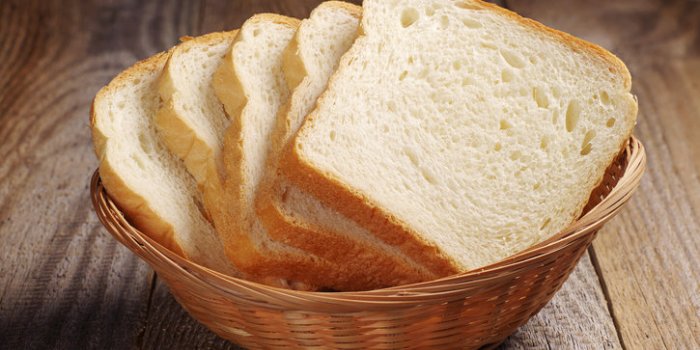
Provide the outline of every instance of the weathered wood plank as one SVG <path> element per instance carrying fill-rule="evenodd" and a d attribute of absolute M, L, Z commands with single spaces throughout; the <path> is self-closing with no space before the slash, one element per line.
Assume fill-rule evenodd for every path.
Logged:
<path fill-rule="evenodd" d="M 518 11 L 603 45 L 617 53 L 628 65 L 633 77 L 633 92 L 639 97 L 640 111 L 636 133 L 645 144 L 649 161 L 646 175 L 638 192 L 618 217 L 608 224 L 594 243 L 595 257 L 623 343 L 628 348 L 661 349 L 700 348 L 700 235 L 700 151 L 700 3 L 693 1 L 622 1 L 601 3 L 571 2 L 511 2 Z M 568 11 L 576 16 L 561 16 L 562 11 Z"/>
<path fill-rule="evenodd" d="M 156 285 L 153 295 L 142 344 L 140 349 L 237 349 L 241 348 L 217 336 L 195 320 L 179 305 L 163 282 L 159 280 Z"/>
<path fill-rule="evenodd" d="M 174 38 L 161 38 L 173 32 L 171 22 L 154 2 L 91 3 L 77 0 L 60 2 L 11 0 L 0 2 L 0 157 L 0 312 L 0 348 L 9 349 L 58 348 L 71 349 L 94 348 L 126 348 L 136 345 L 146 317 L 146 309 L 153 279 L 151 270 L 107 234 L 95 217 L 89 200 L 88 181 L 97 164 L 93 153 L 88 121 L 89 104 L 97 90 L 117 73 L 136 60 L 163 48 L 162 42 L 172 42 Z"/>

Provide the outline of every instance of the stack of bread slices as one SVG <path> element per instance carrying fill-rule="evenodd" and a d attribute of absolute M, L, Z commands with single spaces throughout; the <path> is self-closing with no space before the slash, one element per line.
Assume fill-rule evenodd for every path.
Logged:
<path fill-rule="evenodd" d="M 606 50 L 487 3 L 474 0 L 365 0 L 362 7 L 335 1 L 321 3 L 304 21 L 273 14 L 254 15 L 237 30 L 184 39 L 179 45 L 127 68 L 96 95 L 90 119 L 104 187 L 134 225 L 172 251 L 214 270 L 270 285 L 299 289 L 366 290 L 434 279 L 494 263 L 560 232 L 579 216 L 591 193 L 629 137 L 636 121 L 637 103 L 630 91 L 631 79 L 623 63 Z"/>

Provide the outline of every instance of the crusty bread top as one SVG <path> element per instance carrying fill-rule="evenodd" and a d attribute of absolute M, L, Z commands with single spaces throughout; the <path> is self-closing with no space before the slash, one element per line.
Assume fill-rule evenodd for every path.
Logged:
<path fill-rule="evenodd" d="M 100 161 L 100 175 L 107 191 L 135 226 L 167 248 L 206 266 L 231 275 L 239 274 L 230 264 L 224 256 L 222 247 L 212 227 L 201 212 L 200 198 L 193 178 L 188 174 L 179 160 L 169 153 L 159 138 L 153 120 L 159 103 L 156 81 L 168 57 L 165 52 L 137 63 L 117 76 L 95 96 L 91 113 L 91 124 L 96 154 Z"/>
<path fill-rule="evenodd" d="M 637 104 L 630 92 L 631 76 L 622 62 L 605 50 L 492 5 L 476 1 L 393 1 L 366 0 L 363 5 L 363 34 L 343 58 L 340 67 L 284 158 L 283 171 L 291 180 L 366 227 L 386 241 L 401 246 L 409 255 L 423 259 L 436 271 L 451 272 L 475 268 L 504 258 L 557 232 L 577 217 L 608 165 L 630 135 L 636 119 Z"/>

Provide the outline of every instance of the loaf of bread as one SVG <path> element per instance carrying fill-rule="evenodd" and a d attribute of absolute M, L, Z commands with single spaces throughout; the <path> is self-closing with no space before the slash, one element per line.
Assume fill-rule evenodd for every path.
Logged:
<path fill-rule="evenodd" d="M 601 48 L 481 1 L 414 0 L 389 1 L 367 0 L 363 3 L 362 34 L 344 57 L 316 107 L 302 127 L 283 162 L 283 173 L 300 187 L 367 228 L 384 241 L 401 247 L 406 254 L 426 263 L 431 270 L 452 273 L 476 268 L 505 258 L 562 230 L 579 216 L 593 188 L 601 181 L 604 171 L 629 137 L 636 120 L 637 102 L 630 92 L 630 76 L 622 61 Z"/>

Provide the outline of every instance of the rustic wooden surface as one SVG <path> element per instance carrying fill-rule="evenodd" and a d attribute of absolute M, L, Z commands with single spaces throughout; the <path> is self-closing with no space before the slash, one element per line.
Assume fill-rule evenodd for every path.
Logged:
<path fill-rule="evenodd" d="M 90 100 L 97 90 L 118 72 L 137 60 L 174 45 L 179 37 L 238 27 L 250 14 L 269 11 L 300 17 L 307 15 L 316 2 L 301 0 L 229 1 L 80 1 L 0 0 L 0 235 L 0 349 L 146 348 L 151 349 L 237 349 L 188 317 L 151 269 L 118 244 L 99 225 L 89 203 L 87 182 L 97 163 L 93 154 L 87 120 Z M 637 134 L 647 147 L 649 166 L 640 189 L 621 214 L 604 228 L 567 283 L 548 306 L 500 346 L 504 349 L 700 349 L 700 90 L 700 1 L 598 1 L 512 0 L 499 3 L 529 17 L 597 43 L 617 53 L 628 65 L 634 78 L 633 89 L 641 101 Z"/>

